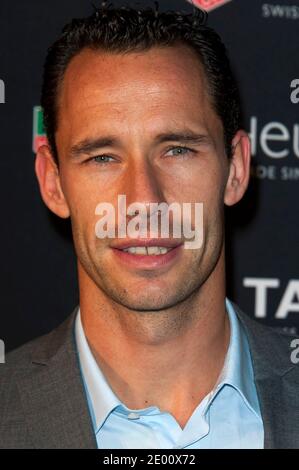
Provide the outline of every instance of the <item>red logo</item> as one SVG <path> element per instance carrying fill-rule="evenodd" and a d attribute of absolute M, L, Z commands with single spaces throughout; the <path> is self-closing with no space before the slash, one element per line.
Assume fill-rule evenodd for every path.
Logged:
<path fill-rule="evenodd" d="M 221 6 L 231 0 L 187 0 L 194 5 L 199 7 L 204 10 L 209 11 Z"/>

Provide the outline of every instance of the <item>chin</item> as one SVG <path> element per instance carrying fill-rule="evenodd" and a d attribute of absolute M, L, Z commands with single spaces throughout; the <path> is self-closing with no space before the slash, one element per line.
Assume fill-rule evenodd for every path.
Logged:
<path fill-rule="evenodd" d="M 145 313 L 147 312 L 164 310 L 176 306 L 179 302 L 183 300 L 177 293 L 170 294 L 169 289 L 167 290 L 164 289 L 159 291 L 160 292 L 151 293 L 149 289 L 144 296 L 140 295 L 140 292 L 130 293 L 129 288 L 122 296 L 115 292 L 116 295 L 113 295 L 114 300 L 118 303 L 122 305 L 130 310 L 143 312 Z"/>
<path fill-rule="evenodd" d="M 162 310 L 171 306 L 173 304 L 169 304 L 165 302 L 165 298 L 163 301 L 159 300 L 155 301 L 155 299 L 145 300 L 139 298 L 135 300 L 131 299 L 123 299 L 119 302 L 121 303 L 130 310 L 144 312 L 144 313 L 153 311 L 157 311 Z"/>

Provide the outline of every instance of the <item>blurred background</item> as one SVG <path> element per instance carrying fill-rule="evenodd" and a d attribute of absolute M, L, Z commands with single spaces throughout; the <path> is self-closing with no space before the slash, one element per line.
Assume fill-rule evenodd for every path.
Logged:
<path fill-rule="evenodd" d="M 238 81 L 243 104 L 244 128 L 250 133 L 253 157 L 251 182 L 246 197 L 237 206 L 226 211 L 227 267 L 228 295 L 245 311 L 260 322 L 296 332 L 299 325 L 299 190 L 299 0 L 279 0 L 268 3 L 258 0 L 196 0 L 195 3 L 209 11 L 208 24 L 218 31 L 227 47 L 234 71 Z M 92 2 L 85 0 L 1 0 L 0 7 L 0 154 L 1 196 L 0 337 L 5 343 L 7 351 L 33 338 L 49 331 L 63 321 L 78 303 L 75 256 L 72 245 L 69 223 L 52 216 L 41 200 L 34 172 L 34 151 L 44 138 L 41 113 L 39 108 L 42 71 L 46 50 L 59 34 L 64 24 L 73 18 L 88 15 L 93 11 Z M 192 5 L 184 0 L 160 0 L 160 10 L 176 9 L 192 12 Z M 140 7 L 154 4 L 145 0 L 129 3 Z M 113 5 L 123 5 L 125 2 L 115 0 Z"/>

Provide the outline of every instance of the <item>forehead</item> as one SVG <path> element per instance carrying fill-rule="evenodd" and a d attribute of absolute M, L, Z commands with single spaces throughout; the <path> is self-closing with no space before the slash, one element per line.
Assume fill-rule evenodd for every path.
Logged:
<path fill-rule="evenodd" d="M 109 53 L 96 50 L 85 49 L 72 59 L 66 70 L 62 83 L 59 96 L 59 130 L 61 126 L 79 130 L 83 126 L 95 127 L 95 122 L 104 126 L 119 125 L 128 126 L 132 123 L 149 123 L 153 126 L 159 126 L 168 118 L 179 124 L 194 118 L 202 125 L 208 127 L 218 119 L 213 109 L 207 90 L 206 78 L 200 60 L 192 49 L 183 45 L 173 47 L 155 47 L 147 51 L 122 54 L 118 53 Z"/>

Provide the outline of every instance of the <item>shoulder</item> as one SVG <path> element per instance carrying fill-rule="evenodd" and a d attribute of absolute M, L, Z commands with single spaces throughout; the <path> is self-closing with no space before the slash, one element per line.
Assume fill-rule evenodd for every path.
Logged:
<path fill-rule="evenodd" d="M 0 448 L 14 448 L 14 443 L 19 448 L 31 446 L 26 437 L 28 433 L 26 421 L 23 410 L 22 401 L 22 393 L 18 385 L 20 377 L 30 371 L 31 357 L 31 352 L 33 345 L 38 345 L 42 339 L 38 338 L 6 354 L 5 359 L 5 363 L 0 364 Z"/>
<path fill-rule="evenodd" d="M 68 352 L 75 352 L 75 347 L 72 334 L 75 312 L 73 312 L 63 323 L 49 333 L 39 337 L 29 342 L 8 353 L 5 357 L 5 363 L 0 364 L 0 448 L 30 448 L 34 446 L 28 433 L 28 423 L 26 417 L 26 412 L 30 414 L 30 405 L 27 404 L 27 399 L 32 393 L 32 384 L 37 384 L 36 387 L 43 387 L 48 388 L 51 380 L 51 375 L 47 374 L 47 364 L 53 364 L 54 368 L 59 364 L 63 364 L 66 368 L 68 363 L 72 367 Z"/>
<path fill-rule="evenodd" d="M 7 393 L 12 399 L 12 390 L 16 388 L 16 382 L 19 377 L 30 374 L 34 374 L 36 364 L 46 364 L 52 359 L 56 357 L 62 351 L 75 349 L 73 338 L 73 324 L 76 312 L 76 308 L 69 317 L 65 321 L 52 331 L 35 339 L 28 342 L 5 355 L 5 362 L 0 365 L 0 406 Z"/>
<path fill-rule="evenodd" d="M 256 371 L 262 375 L 270 371 L 281 376 L 290 372 L 299 376 L 299 337 L 291 333 L 285 331 L 280 328 L 265 325 L 250 317 L 239 308 L 236 304 L 232 303 L 235 311 L 247 334 L 253 361 Z"/>
<path fill-rule="evenodd" d="M 67 347 L 72 341 L 72 330 L 77 308 L 63 322 L 54 329 L 48 333 L 38 337 L 32 340 L 9 352 L 5 357 L 5 362 L 4 366 L 11 370 L 16 368 L 19 369 L 26 367 L 34 361 L 46 361 L 56 354 L 61 347 L 65 346 Z"/>

